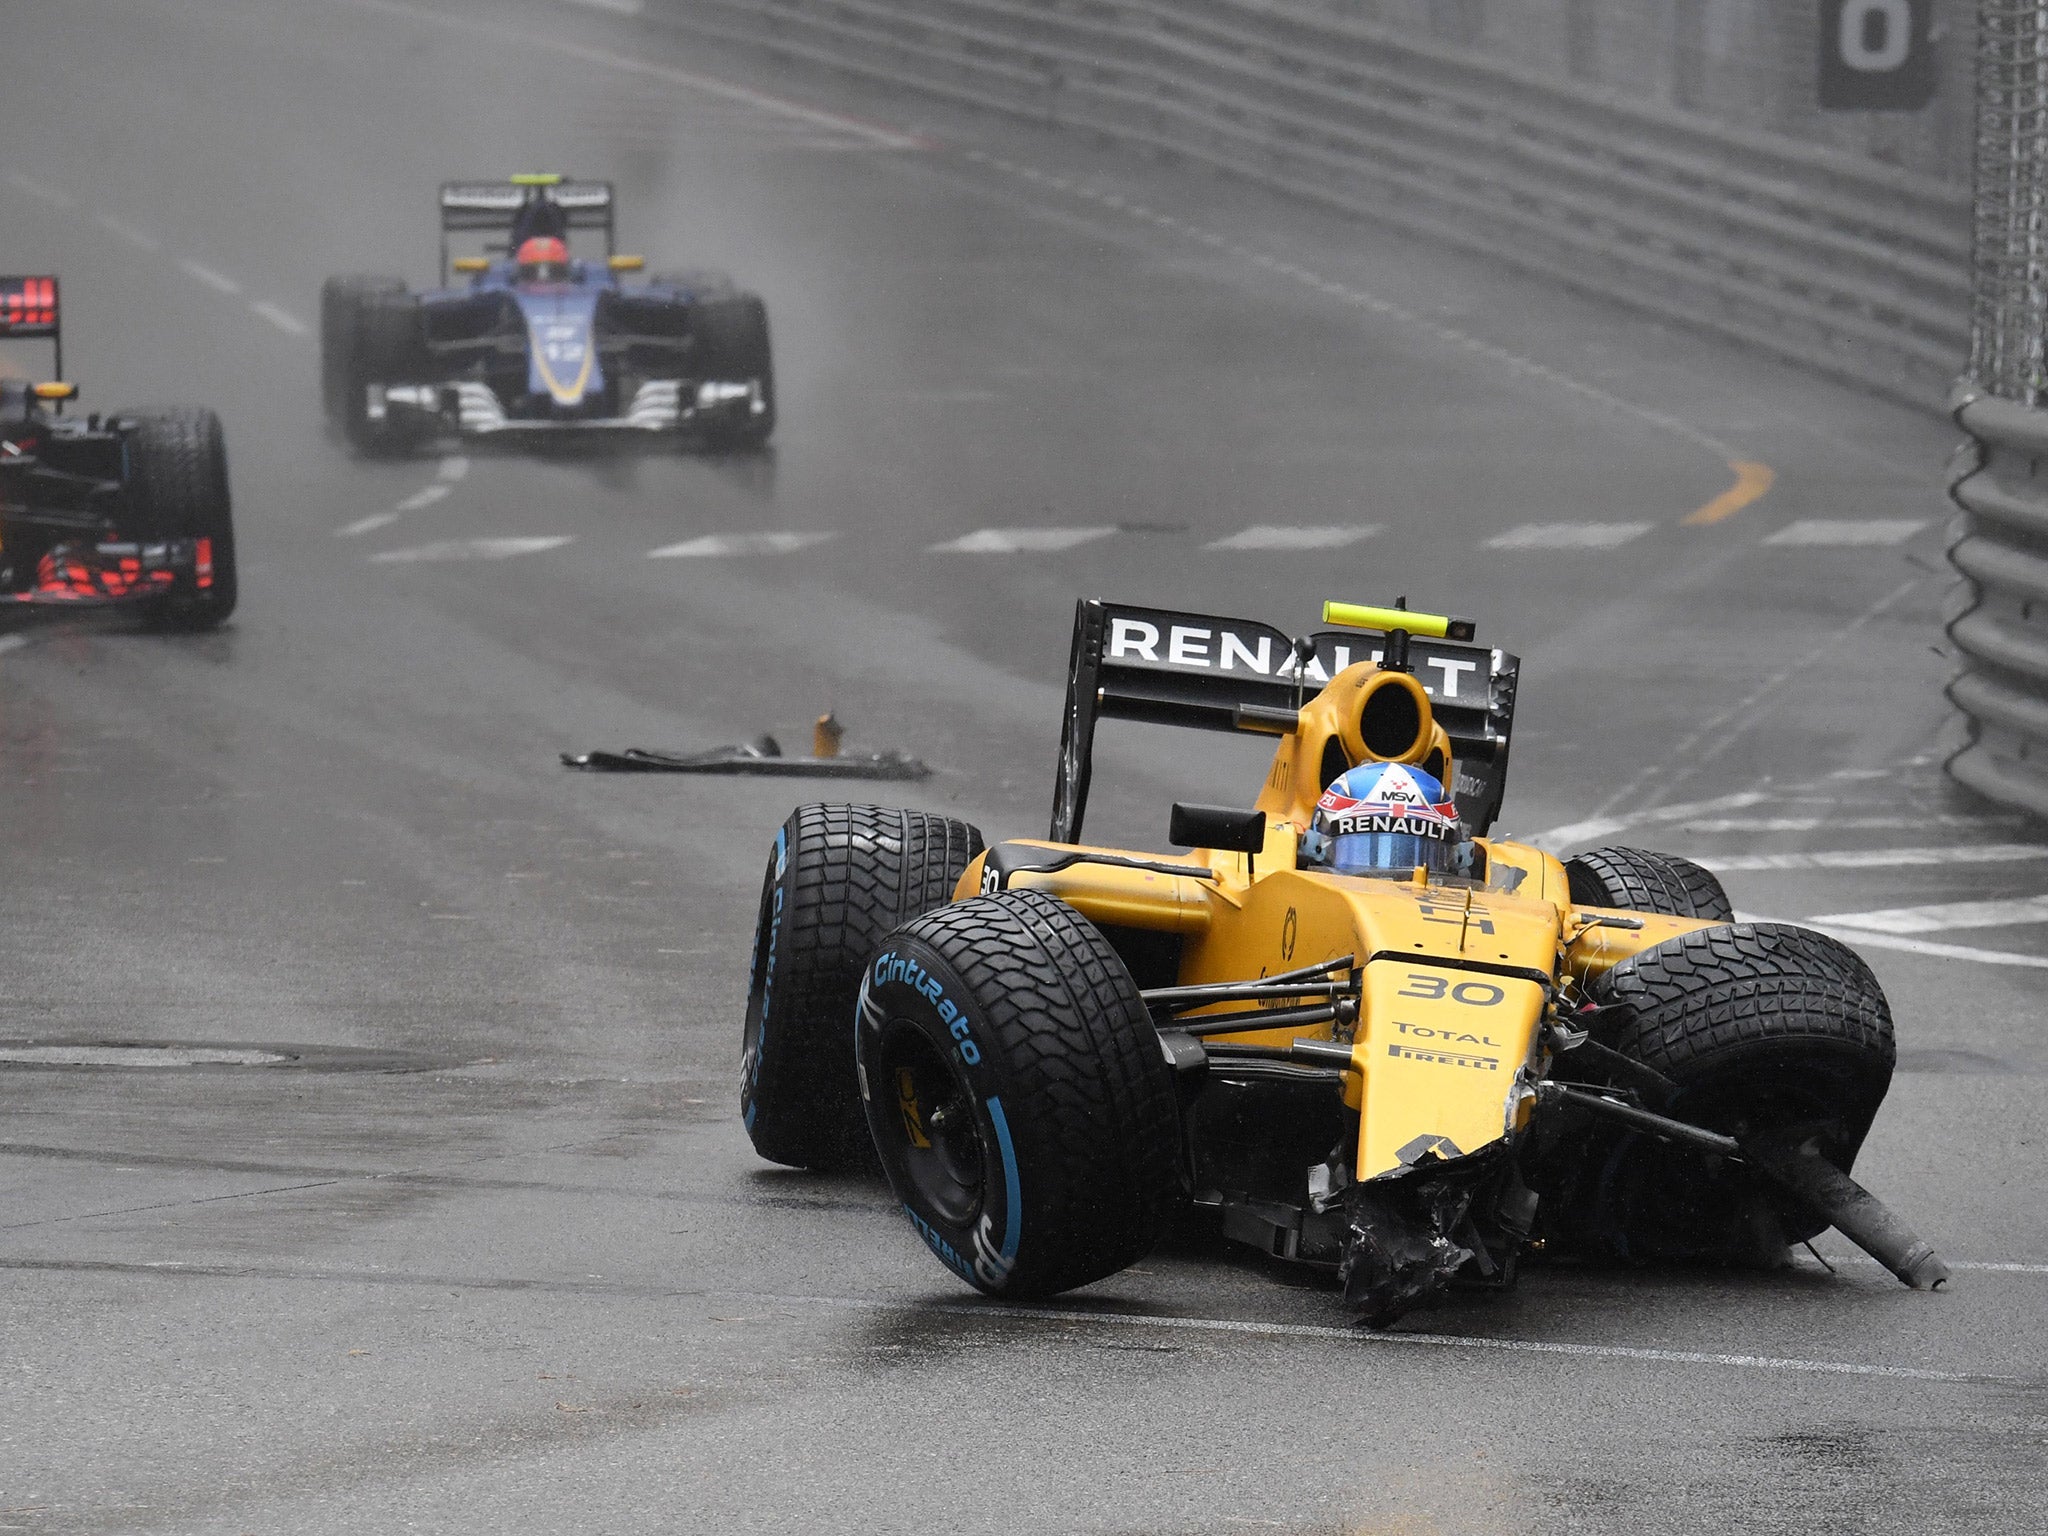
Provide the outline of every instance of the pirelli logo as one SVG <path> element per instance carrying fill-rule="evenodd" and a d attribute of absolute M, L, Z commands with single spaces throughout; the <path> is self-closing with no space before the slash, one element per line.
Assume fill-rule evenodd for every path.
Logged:
<path fill-rule="evenodd" d="M 1388 1055 L 1398 1059 L 1443 1065 L 1474 1070 L 1496 1071 L 1500 1068 L 1498 1058 L 1402 1044 L 1389 1044 Z"/>

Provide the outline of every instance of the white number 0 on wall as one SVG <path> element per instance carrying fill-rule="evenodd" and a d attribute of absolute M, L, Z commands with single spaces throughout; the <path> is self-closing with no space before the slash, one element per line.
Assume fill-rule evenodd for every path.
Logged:
<path fill-rule="evenodd" d="M 1847 67 L 1861 72 L 1878 73 L 1895 71 L 1907 61 L 1911 48 L 1912 14 L 1909 0 L 1847 0 L 1840 12 L 1837 40 L 1838 55 Z"/>

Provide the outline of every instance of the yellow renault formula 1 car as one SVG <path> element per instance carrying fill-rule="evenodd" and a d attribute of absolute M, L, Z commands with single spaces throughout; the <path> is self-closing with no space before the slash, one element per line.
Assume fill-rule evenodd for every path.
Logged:
<path fill-rule="evenodd" d="M 1325 605 L 1327 630 L 1296 640 L 1260 623 L 1082 601 L 1077 615 L 1051 837 L 985 847 L 973 827 L 926 813 L 853 806 L 800 806 L 776 836 L 762 896 L 744 1034 L 742 1117 L 761 1156 L 804 1167 L 879 1164 L 927 1246 L 967 1283 L 998 1296 L 1041 1296 L 1102 1279 L 1142 1257 L 1189 1206 L 1267 1254 L 1334 1268 L 1349 1303 L 1377 1326 L 1457 1282 L 1506 1285 L 1531 1246 L 1623 1260 L 1771 1261 L 1831 1224 L 1919 1289 L 1947 1278 L 1941 1261 L 1848 1174 L 1893 1072 L 1892 1019 L 1879 985 L 1854 952 L 1825 936 L 1778 923 L 1737 923 L 1714 876 L 1686 860 L 1618 847 L 1560 860 L 1487 834 L 1503 793 L 1519 661 L 1473 644 L 1470 623 L 1406 610 Z M 1174 806 L 1169 835 L 1180 856 L 1081 844 L 1096 721 L 1104 716 L 1269 734 L 1278 746 L 1253 807 Z M 1402 781 L 1454 786 L 1438 813 L 1456 838 L 1430 866 L 1345 874 L 1312 859 L 1341 775 L 1371 764 L 1406 765 Z"/>

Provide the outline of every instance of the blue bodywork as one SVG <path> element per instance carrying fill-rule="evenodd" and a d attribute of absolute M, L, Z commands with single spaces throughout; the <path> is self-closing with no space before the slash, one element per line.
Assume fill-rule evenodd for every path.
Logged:
<path fill-rule="evenodd" d="M 516 303 L 526 323 L 528 340 L 528 393 L 546 396 L 562 407 L 579 407 L 587 397 L 603 392 L 606 380 L 593 328 L 600 295 L 621 290 L 619 278 L 605 263 L 573 260 L 566 282 L 520 283 L 516 263 L 506 259 L 494 261 L 464 285 L 421 293 L 422 304 L 467 300 L 485 293 L 502 293 Z M 643 292 L 687 298 L 687 294 L 667 285 L 649 285 Z"/>

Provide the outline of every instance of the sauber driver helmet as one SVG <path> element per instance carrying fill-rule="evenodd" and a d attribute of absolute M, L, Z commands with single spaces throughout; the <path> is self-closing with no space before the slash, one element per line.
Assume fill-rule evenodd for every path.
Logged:
<path fill-rule="evenodd" d="M 569 279 L 569 259 L 567 245 L 562 239 L 550 236 L 527 238 L 518 248 L 516 255 L 519 279 L 524 282 L 561 282 Z"/>
<path fill-rule="evenodd" d="M 1338 874 L 1407 876 L 1419 865 L 1436 874 L 1452 870 L 1460 839 L 1456 807 L 1435 777 L 1419 768 L 1400 764 L 1376 763 L 1352 768 L 1334 780 L 1321 796 L 1310 828 L 1301 841 L 1303 862 Z"/>

